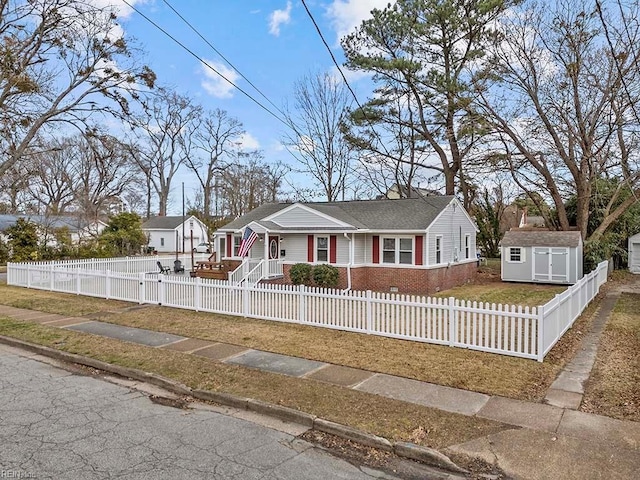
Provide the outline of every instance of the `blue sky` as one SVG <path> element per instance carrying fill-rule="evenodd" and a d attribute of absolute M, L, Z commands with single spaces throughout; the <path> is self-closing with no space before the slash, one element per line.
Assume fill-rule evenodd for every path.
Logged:
<path fill-rule="evenodd" d="M 183 16 L 277 106 L 281 108 L 291 97 L 294 82 L 310 72 L 336 71 L 331 59 L 300 1 L 294 0 L 168 0 L 169 4 Z M 292 161 L 290 154 L 280 146 L 280 142 L 285 126 L 202 64 L 120 0 L 93 0 L 99 3 L 111 3 L 122 7 L 120 23 L 126 34 L 135 37 L 146 52 L 146 61 L 158 76 L 159 83 L 172 86 L 180 93 L 190 95 L 206 108 L 222 108 L 243 122 L 246 132 L 245 147 L 262 149 L 268 161 Z M 163 0 L 127 0 L 133 5 L 246 91 L 275 112 L 272 106 L 230 67 L 171 10 Z M 383 8 L 389 0 L 307 0 L 307 4 L 340 63 L 344 60 L 339 43 L 339 37 L 350 31 L 364 19 L 372 8 Z M 188 197 L 192 196 L 195 185 L 186 171 L 175 178 L 173 207 L 175 211 L 180 182 L 185 181 Z M 365 100 L 368 92 L 368 83 L 352 75 L 350 82 L 361 102 Z"/>

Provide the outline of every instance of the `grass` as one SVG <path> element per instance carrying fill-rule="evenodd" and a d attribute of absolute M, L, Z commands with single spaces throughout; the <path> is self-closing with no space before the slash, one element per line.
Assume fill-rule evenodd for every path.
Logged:
<path fill-rule="evenodd" d="M 623 293 L 617 303 L 602 335 L 595 365 L 587 384 L 582 406 L 582 410 L 625 420 L 640 421 L 640 295 Z"/>
<path fill-rule="evenodd" d="M 414 441 L 429 447 L 439 449 L 504 430 L 512 427 L 496 422 L 442 411 L 361 392 L 308 379 L 301 379 L 214 362 L 192 355 L 133 344 L 113 339 L 98 337 L 83 333 L 59 329 L 0 317 L 0 334 L 90 357 L 114 364 L 156 373 L 183 383 L 192 388 L 220 391 L 282 405 L 303 411 L 397 441 Z"/>
<path fill-rule="evenodd" d="M 6 283 L 0 283 L 0 304 L 8 305 L 18 308 L 30 309 L 49 313 L 53 313 L 71 316 L 82 316 L 105 311 L 121 309 L 132 304 L 127 302 L 108 300 L 98 298 L 65 294 L 40 290 L 29 289 L 7 286 Z"/>
<path fill-rule="evenodd" d="M 566 286 L 546 285 L 535 285 L 520 283 L 512 283 L 492 282 L 490 283 L 465 285 L 441 292 L 435 295 L 438 297 L 454 297 L 461 300 L 474 301 L 488 303 L 518 305 L 533 307 L 545 304 L 556 295 L 566 290 Z"/>
<path fill-rule="evenodd" d="M 72 311 L 86 311 L 105 321 L 117 324 L 148 329 L 236 345 L 415 379 L 448 386 L 524 400 L 538 401 L 543 398 L 549 385 L 577 347 L 584 324 L 591 318 L 588 312 L 563 338 L 542 363 L 529 360 L 468 350 L 293 324 L 288 324 L 151 306 L 140 310 L 116 313 L 95 313 L 100 307 L 104 311 L 110 311 L 130 304 L 48 292 L 36 291 L 4 286 L 0 288 L 0 303 L 67 315 Z"/>

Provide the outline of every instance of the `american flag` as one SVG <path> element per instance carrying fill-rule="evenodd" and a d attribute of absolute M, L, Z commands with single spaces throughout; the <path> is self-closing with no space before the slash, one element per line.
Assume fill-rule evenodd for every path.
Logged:
<path fill-rule="evenodd" d="M 246 227 L 244 232 L 238 253 L 238 257 L 243 257 L 247 256 L 254 242 L 258 239 L 258 235 L 250 228 Z"/>

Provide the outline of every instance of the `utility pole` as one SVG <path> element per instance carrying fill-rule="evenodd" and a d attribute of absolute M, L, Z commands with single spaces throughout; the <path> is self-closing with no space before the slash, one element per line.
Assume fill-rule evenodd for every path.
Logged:
<path fill-rule="evenodd" d="M 182 236 L 182 252 L 184 255 L 185 251 L 185 220 L 186 222 L 185 213 L 185 197 L 184 182 L 182 182 Z M 177 244 L 176 247 L 177 249 Z"/>

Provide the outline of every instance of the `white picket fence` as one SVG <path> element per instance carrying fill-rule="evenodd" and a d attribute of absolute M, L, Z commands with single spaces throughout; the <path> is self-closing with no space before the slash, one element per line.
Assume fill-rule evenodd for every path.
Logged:
<path fill-rule="evenodd" d="M 528 307 L 462 301 L 454 298 L 436 298 L 365 291 L 345 291 L 286 285 L 250 284 L 235 285 L 231 282 L 190 277 L 185 275 L 162 275 L 153 273 L 156 257 L 151 268 L 141 260 L 129 263 L 126 268 L 114 261 L 91 266 L 107 265 L 116 269 L 86 268 L 84 264 L 53 262 L 8 264 L 8 283 L 12 285 L 112 299 L 161 305 L 192 310 L 303 324 L 402 339 L 459 347 L 543 361 L 544 357 L 596 295 L 607 278 L 607 262 L 602 262 L 594 271 L 541 307 Z"/>

